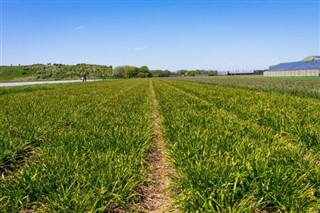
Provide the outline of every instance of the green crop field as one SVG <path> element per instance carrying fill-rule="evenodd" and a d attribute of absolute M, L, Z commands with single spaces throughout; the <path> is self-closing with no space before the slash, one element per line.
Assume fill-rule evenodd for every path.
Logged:
<path fill-rule="evenodd" d="M 144 212 L 144 186 L 150 184 L 148 176 L 152 169 L 151 153 L 155 152 L 155 110 L 161 120 L 161 129 L 172 172 L 170 186 L 174 206 L 181 212 L 311 212 L 320 212 L 320 110 L 319 79 L 245 78 L 216 77 L 212 78 L 146 79 L 135 79 L 48 86 L 40 86 L 0 89 L 0 212 Z"/>
<path fill-rule="evenodd" d="M 320 98 L 320 77 L 274 77 L 252 76 L 220 76 L 218 77 L 203 77 L 179 78 L 179 80 L 195 82 L 211 84 L 240 88 L 255 90 L 259 90 L 263 91 L 274 92 L 285 94 L 297 95 L 298 96 L 305 97 Z"/>

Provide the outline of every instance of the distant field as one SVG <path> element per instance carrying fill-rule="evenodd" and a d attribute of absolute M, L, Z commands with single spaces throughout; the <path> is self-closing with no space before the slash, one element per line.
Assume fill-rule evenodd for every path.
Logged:
<path fill-rule="evenodd" d="M 274 92 L 277 92 L 285 94 L 290 94 L 305 97 L 320 98 L 320 77 L 274 77 L 252 76 L 217 76 L 215 77 L 197 77 L 179 78 L 179 80 L 211 84 L 234 87 L 243 88 L 254 90 Z"/>
<path fill-rule="evenodd" d="M 143 185 L 148 184 L 148 174 L 150 170 L 150 153 L 154 152 L 154 111 L 156 106 L 162 121 L 161 128 L 172 169 L 172 189 L 176 193 L 173 198 L 175 205 L 182 212 L 320 212 L 320 102 L 316 87 L 319 83 L 319 79 L 280 79 L 249 77 L 227 77 L 211 78 L 147 79 L 119 80 L 79 84 L 34 86 L 25 89 L 9 88 L 0 95 L 0 177 L 0 209 L 6 212 L 79 212 L 134 212 L 143 210 L 142 204 L 144 196 Z M 158 105 L 153 104 L 155 98 Z"/>

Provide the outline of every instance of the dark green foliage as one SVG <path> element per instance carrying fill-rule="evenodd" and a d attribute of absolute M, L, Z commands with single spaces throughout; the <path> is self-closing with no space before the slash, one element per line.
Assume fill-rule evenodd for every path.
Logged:
<path fill-rule="evenodd" d="M 178 76 L 215 76 L 217 75 L 217 71 L 215 70 L 178 70 L 177 73 Z"/>
<path fill-rule="evenodd" d="M 137 78 L 135 77 L 141 78 L 152 77 L 152 73 L 150 71 L 147 66 L 143 66 L 139 68 L 134 66 L 130 66 L 126 65 L 127 66 L 119 66 L 114 68 L 113 73 L 114 77 L 119 78 Z"/>
<path fill-rule="evenodd" d="M 172 74 L 173 73 L 168 70 L 151 70 L 152 76 L 155 77 L 170 77 Z"/>

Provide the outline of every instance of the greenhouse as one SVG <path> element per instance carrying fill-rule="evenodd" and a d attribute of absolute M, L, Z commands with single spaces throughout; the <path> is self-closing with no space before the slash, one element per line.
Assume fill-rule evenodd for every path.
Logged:
<path fill-rule="evenodd" d="M 320 76 L 320 56 L 309 56 L 307 57 L 301 61 L 295 62 L 281 63 L 279 64 L 274 66 L 270 66 L 269 70 L 264 72 L 264 76 Z"/>

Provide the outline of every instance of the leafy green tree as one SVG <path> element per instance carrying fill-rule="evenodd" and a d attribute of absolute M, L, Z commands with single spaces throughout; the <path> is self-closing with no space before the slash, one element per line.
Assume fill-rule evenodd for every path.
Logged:
<path fill-rule="evenodd" d="M 136 77 L 139 71 L 137 67 L 129 67 L 126 72 L 125 75 L 126 78 L 132 78 Z"/>
<path fill-rule="evenodd" d="M 137 75 L 135 76 L 144 78 L 147 77 L 152 77 L 152 73 L 150 71 L 147 66 L 143 66 L 139 68 L 136 68 Z"/>
<path fill-rule="evenodd" d="M 117 78 L 120 78 L 127 77 L 126 75 L 128 71 L 129 69 L 130 71 L 130 66 L 126 65 L 124 66 L 118 66 L 113 69 L 113 76 Z"/>

